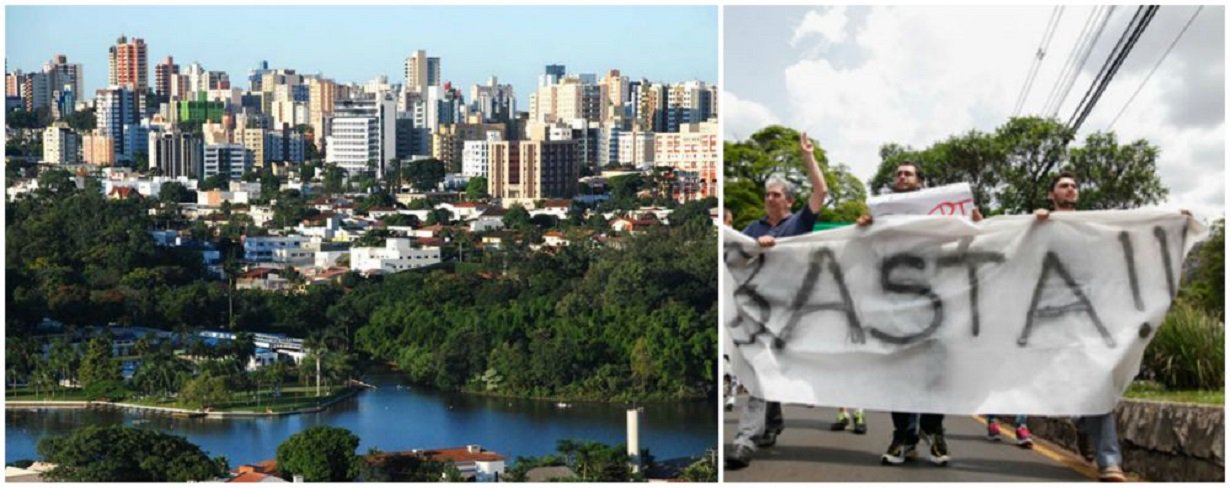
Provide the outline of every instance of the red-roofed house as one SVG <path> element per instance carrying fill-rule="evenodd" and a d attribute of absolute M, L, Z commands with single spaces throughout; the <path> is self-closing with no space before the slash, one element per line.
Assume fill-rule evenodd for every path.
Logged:
<path fill-rule="evenodd" d="M 138 198 L 142 195 L 134 188 L 130 187 L 114 186 L 108 196 L 108 198 L 116 200 L 132 198 Z"/>
<path fill-rule="evenodd" d="M 464 478 L 482 482 L 498 482 L 505 471 L 505 456 L 483 449 L 478 445 L 469 445 L 461 447 L 419 451 L 420 455 L 438 460 L 451 462 L 461 473 Z"/>

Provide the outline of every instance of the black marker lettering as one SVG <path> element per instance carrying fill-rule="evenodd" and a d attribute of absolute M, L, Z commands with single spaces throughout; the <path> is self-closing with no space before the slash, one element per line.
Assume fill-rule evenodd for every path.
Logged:
<path fill-rule="evenodd" d="M 1119 232 L 1119 240 L 1123 249 L 1128 271 L 1130 283 L 1132 289 L 1135 306 L 1138 311 L 1143 311 L 1144 307 L 1140 292 L 1137 274 L 1134 259 L 1134 253 L 1130 237 L 1126 231 Z"/>
<path fill-rule="evenodd" d="M 902 336 L 897 336 L 886 333 L 875 328 L 869 329 L 872 336 L 882 341 L 894 344 L 904 344 L 911 343 L 931 335 L 937 330 L 943 319 L 942 301 L 927 285 L 895 282 L 891 278 L 892 270 L 899 266 L 904 266 L 920 270 L 925 268 L 925 261 L 920 257 L 907 254 L 896 254 L 881 262 L 881 285 L 885 291 L 895 293 L 907 293 L 928 297 L 932 304 L 933 314 L 931 322 L 927 327 L 918 333 Z"/>
<path fill-rule="evenodd" d="M 1158 241 L 1160 246 L 1169 293 L 1172 300 L 1176 295 L 1176 288 L 1172 265 L 1168 248 L 1167 236 L 1164 230 L 1159 226 L 1154 226 L 1154 234 Z"/>
<path fill-rule="evenodd" d="M 1094 325 L 1109 347 L 1115 347 L 1115 341 L 1102 323 L 1091 303 L 1068 272 L 1058 257 L 1054 252 L 1048 251 L 1044 259 L 1042 270 L 1034 291 L 1025 325 L 1017 342 L 1019 346 L 1026 346 L 1030 334 L 1038 318 L 1054 318 L 1068 313 L 1079 312 L 1084 312 L 1088 314 Z M 1067 305 L 1055 307 L 1038 308 L 1043 286 L 1052 270 L 1059 275 L 1071 292 L 1077 297 L 1077 301 Z"/>
<path fill-rule="evenodd" d="M 976 337 L 980 334 L 979 285 L 977 271 L 980 266 L 986 263 L 1001 263 L 1005 262 L 1005 256 L 1001 253 L 985 251 L 968 252 L 968 248 L 973 238 L 964 238 L 961 243 L 957 254 L 940 257 L 937 263 L 938 267 L 945 267 L 965 265 L 970 286 L 969 296 L 972 321 L 972 335 Z"/>
<path fill-rule="evenodd" d="M 860 344 L 865 342 L 864 333 L 854 308 L 851 296 L 845 282 L 843 273 L 832 251 L 827 248 L 820 248 L 813 252 L 803 282 L 790 307 L 794 312 L 774 343 L 775 348 L 782 348 L 803 316 L 814 312 L 826 310 L 841 311 L 845 313 L 847 321 L 848 337 L 853 343 Z M 824 264 L 828 264 L 828 271 L 832 274 L 841 298 L 841 302 L 829 302 L 812 305 L 806 305 L 808 299 L 812 296 L 823 270 Z"/>

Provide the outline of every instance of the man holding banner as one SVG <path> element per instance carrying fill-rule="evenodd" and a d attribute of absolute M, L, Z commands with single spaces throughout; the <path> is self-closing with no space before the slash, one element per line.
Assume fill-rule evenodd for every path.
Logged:
<path fill-rule="evenodd" d="M 881 458 L 882 464 L 903 464 L 906 459 L 915 455 L 917 443 L 922 435 L 926 437 L 930 445 L 930 459 L 935 465 L 946 466 L 951 458 L 943 434 L 943 415 L 932 413 L 915 413 L 894 411 L 890 414 L 894 425 L 891 444 Z M 925 184 L 925 178 L 919 165 L 913 162 L 907 161 L 898 166 L 892 188 L 893 192 L 897 194 L 919 191 Z M 971 197 L 952 199 L 960 203 L 960 210 L 955 204 L 945 207 L 937 205 L 928 214 L 963 215 L 968 204 L 971 219 L 976 222 L 983 218 Z M 907 206 L 897 207 L 892 199 L 885 201 L 873 207 L 873 214 L 879 214 L 883 216 L 919 213 L 926 209 L 912 209 Z M 864 226 L 872 225 L 873 215 L 863 215 L 858 220 L 858 225 Z M 944 211 L 949 207 L 953 211 Z"/>
<path fill-rule="evenodd" d="M 1093 442 L 1095 453 L 1095 462 L 1099 470 L 1100 481 L 1119 482 L 1127 481 L 1121 466 L 1121 457 L 1115 417 L 1113 411 L 1105 414 L 1077 417 L 1077 427 Z M 1074 174 L 1064 171 L 1052 179 L 1048 195 L 1055 212 L 1074 212 L 1079 198 L 1079 186 Z M 1047 209 L 1038 209 L 1034 212 L 1038 221 L 1048 221 L 1050 214 Z M 1191 216 L 1185 209 L 1182 214 Z"/>
<path fill-rule="evenodd" d="M 808 202 L 797 214 L 790 211 L 794 202 L 793 190 L 788 182 L 776 177 L 770 178 L 765 185 L 765 217 L 751 224 L 742 233 L 754 239 L 761 248 L 772 248 L 776 243 L 776 239 L 811 233 L 829 190 L 814 155 L 814 146 L 805 132 L 800 134 L 800 147 L 812 189 Z M 741 469 L 750 464 L 750 459 L 757 446 L 767 447 L 775 444 L 777 436 L 784 428 L 780 402 L 768 402 L 751 395 L 740 415 L 738 430 L 734 442 L 734 452 L 727 456 L 725 464 L 727 469 Z"/>

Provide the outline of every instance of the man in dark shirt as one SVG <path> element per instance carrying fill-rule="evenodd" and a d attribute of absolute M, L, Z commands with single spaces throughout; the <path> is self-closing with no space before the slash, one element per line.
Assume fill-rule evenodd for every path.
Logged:
<path fill-rule="evenodd" d="M 765 185 L 765 217 L 751 224 L 743 230 L 743 234 L 756 239 L 759 246 L 767 248 L 774 246 L 776 239 L 806 234 L 812 231 L 827 195 L 828 189 L 814 154 L 814 146 L 803 132 L 800 136 L 800 147 L 813 191 L 806 205 L 796 213 L 790 213 L 794 200 L 793 189 L 789 183 L 777 177 L 770 178 Z M 776 437 L 784 427 L 780 402 L 767 402 L 760 398 L 750 397 L 741 412 L 733 452 L 727 456 L 725 464 L 727 469 L 740 469 L 750 464 L 750 458 L 756 447 L 766 447 L 775 444 Z"/>

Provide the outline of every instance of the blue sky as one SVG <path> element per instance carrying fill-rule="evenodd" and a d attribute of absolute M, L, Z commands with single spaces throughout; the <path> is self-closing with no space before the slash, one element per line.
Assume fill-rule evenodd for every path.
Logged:
<path fill-rule="evenodd" d="M 320 73 L 341 82 L 365 82 L 380 74 L 388 75 L 390 83 L 403 83 L 403 59 L 419 48 L 442 59 L 443 77 L 468 93 L 470 86 L 494 75 L 503 83 L 513 83 L 520 104 L 528 104 L 528 98 L 545 64 L 565 64 L 569 73 L 601 73 L 616 67 L 626 76 L 661 81 L 702 80 L 717 83 L 717 10 L 712 6 L 568 7 L 481 6 L 475 7 L 387 6 L 225 6 L 167 7 L 131 6 L 5 6 L 6 70 L 36 71 L 55 54 L 66 54 L 70 62 L 83 64 L 87 94 L 106 85 L 107 50 L 121 34 L 143 38 L 148 45 L 151 83 L 154 65 L 171 54 L 182 69 L 195 60 L 207 69 L 227 71 L 234 86 L 246 88 L 246 73 L 266 59 L 272 68 L 290 68 L 302 73 Z"/>

